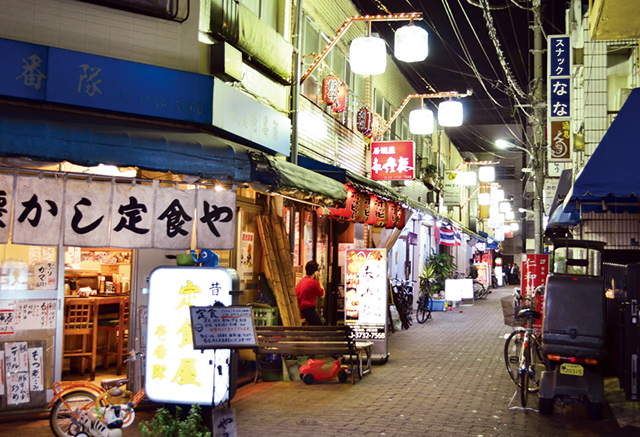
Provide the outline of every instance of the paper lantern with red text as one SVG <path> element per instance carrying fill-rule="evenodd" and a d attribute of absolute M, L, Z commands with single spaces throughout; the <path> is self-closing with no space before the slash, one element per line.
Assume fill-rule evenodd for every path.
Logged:
<path fill-rule="evenodd" d="M 388 203 L 384 200 L 374 195 L 370 195 L 370 211 L 368 219 L 365 223 L 377 227 L 382 227 L 386 226 L 388 219 Z"/>
<path fill-rule="evenodd" d="M 347 93 L 347 89 L 344 85 L 340 84 L 338 88 L 338 92 L 337 97 L 332 106 L 333 113 L 341 113 L 345 111 L 346 107 Z"/>
<path fill-rule="evenodd" d="M 362 133 L 366 136 L 370 136 L 372 133 L 372 126 L 373 116 L 369 109 L 365 107 L 361 107 L 357 114 L 357 127 L 358 131 Z"/>
<path fill-rule="evenodd" d="M 322 97 L 325 104 L 330 105 L 334 104 L 338 98 L 340 83 L 339 79 L 333 76 L 328 76 L 323 79 L 322 86 Z"/>

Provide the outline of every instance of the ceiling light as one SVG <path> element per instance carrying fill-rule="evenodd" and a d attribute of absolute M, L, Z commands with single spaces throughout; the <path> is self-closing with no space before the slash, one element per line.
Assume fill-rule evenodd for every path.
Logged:
<path fill-rule="evenodd" d="M 394 56 L 399 60 L 405 62 L 419 62 L 424 60 L 428 55 L 428 34 L 426 30 L 420 27 L 413 25 L 408 25 L 402 27 L 396 31 L 394 41 Z"/>
<path fill-rule="evenodd" d="M 478 177 L 479 181 L 484 182 L 493 182 L 495 179 L 495 170 L 493 166 L 484 166 L 486 167 L 481 167 L 479 168 Z"/>
<path fill-rule="evenodd" d="M 420 135 L 426 135 L 430 134 L 434 132 L 434 119 L 433 112 L 428 109 L 418 109 L 410 112 L 409 117 L 409 126 L 411 134 Z"/>
<path fill-rule="evenodd" d="M 351 69 L 354 73 L 362 75 L 376 75 L 384 73 L 386 66 L 386 49 L 384 40 L 378 37 L 369 36 L 356 38 L 351 42 L 350 49 L 350 55 L 349 57 Z"/>
<path fill-rule="evenodd" d="M 444 101 L 439 104 L 438 109 L 438 121 L 439 125 L 447 127 L 452 127 L 461 126 L 463 122 L 463 107 L 461 102 L 457 101 Z"/>

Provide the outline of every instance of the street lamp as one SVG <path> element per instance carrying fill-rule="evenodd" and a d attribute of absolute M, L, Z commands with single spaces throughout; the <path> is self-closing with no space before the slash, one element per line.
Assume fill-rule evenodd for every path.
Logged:
<path fill-rule="evenodd" d="M 495 144 L 498 148 L 503 149 L 507 149 L 514 148 L 526 152 L 532 159 L 533 157 L 532 153 L 528 149 L 514 144 L 510 142 L 505 140 L 500 139 L 495 141 Z"/>

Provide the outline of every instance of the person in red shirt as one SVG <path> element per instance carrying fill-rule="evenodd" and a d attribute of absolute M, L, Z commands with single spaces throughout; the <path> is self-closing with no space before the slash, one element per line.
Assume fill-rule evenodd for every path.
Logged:
<path fill-rule="evenodd" d="M 324 325 L 316 310 L 316 297 L 324 297 L 324 291 L 317 279 L 319 266 L 317 262 L 313 260 L 304 265 L 306 274 L 298 283 L 295 289 L 301 315 L 307 322 L 309 326 L 318 325 Z"/>

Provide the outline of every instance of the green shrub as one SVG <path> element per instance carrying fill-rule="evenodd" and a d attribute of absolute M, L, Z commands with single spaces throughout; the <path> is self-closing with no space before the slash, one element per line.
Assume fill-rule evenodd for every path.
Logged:
<path fill-rule="evenodd" d="M 139 431 L 143 437 L 211 437 L 211 432 L 203 423 L 200 406 L 194 403 L 191 407 L 187 418 L 183 421 L 180 420 L 181 407 L 176 407 L 175 415 L 172 416 L 170 412 L 164 408 L 158 409 L 156 414 L 150 422 L 144 421 L 139 424 Z"/>

